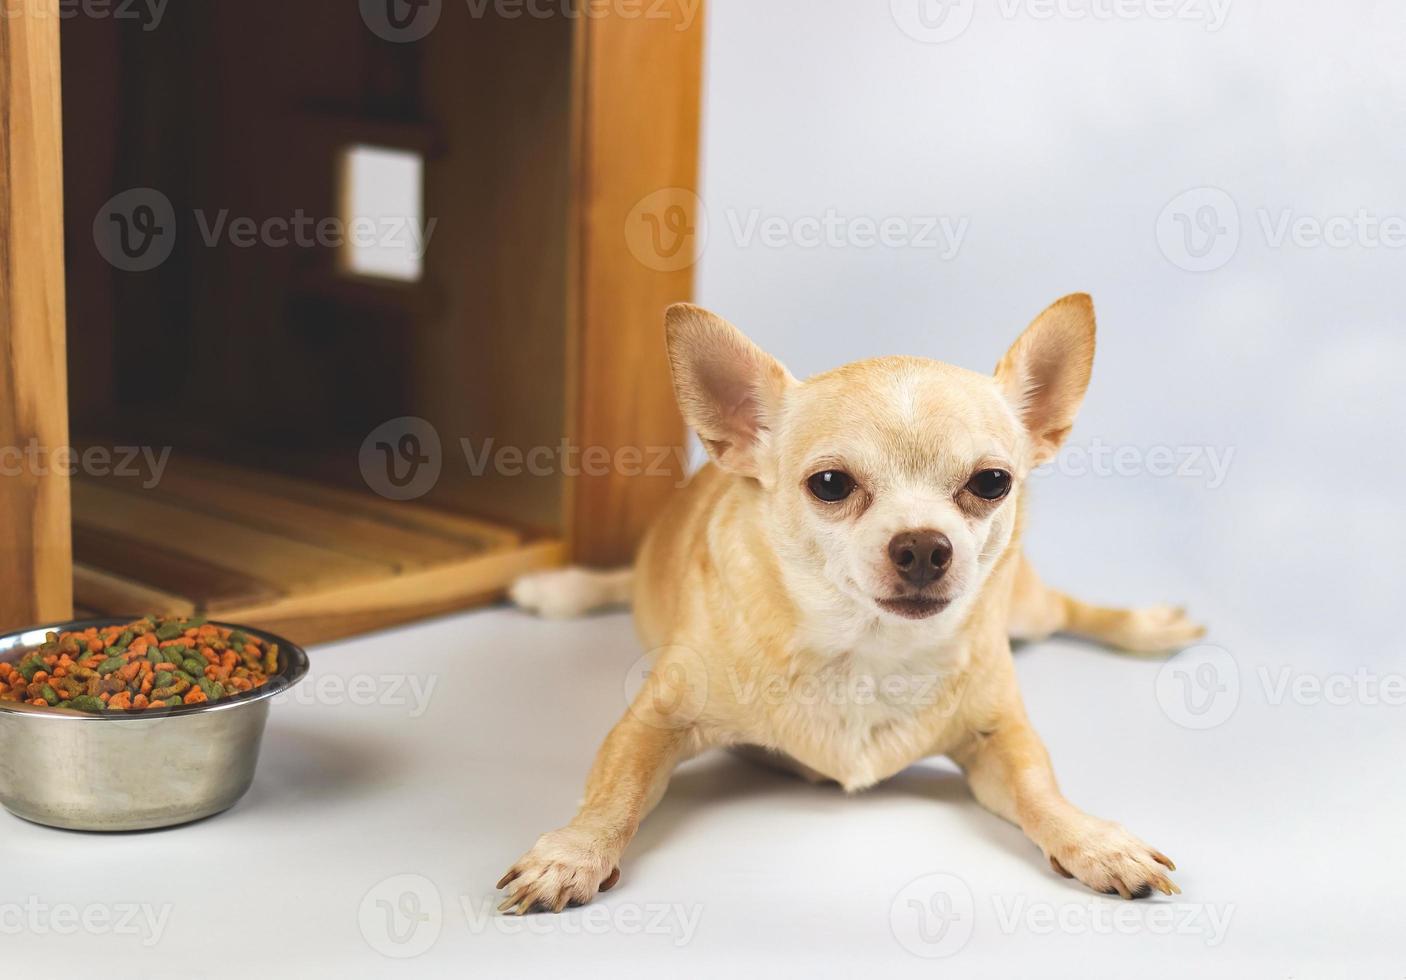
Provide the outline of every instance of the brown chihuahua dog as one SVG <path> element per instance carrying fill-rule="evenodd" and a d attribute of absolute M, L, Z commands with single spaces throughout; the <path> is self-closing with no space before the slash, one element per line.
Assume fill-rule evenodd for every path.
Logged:
<path fill-rule="evenodd" d="M 1131 898 L 1179 891 L 1166 875 L 1173 862 L 1117 824 L 1087 814 L 1060 795 L 1045 748 L 1027 720 L 1008 641 L 1066 631 L 1132 651 L 1177 649 L 1203 633 L 1176 608 L 1121 610 L 1089 606 L 1043 585 L 1020 551 L 1024 483 L 1033 468 L 1052 459 L 1070 430 L 1090 377 L 1096 339 L 1092 301 L 1079 293 L 1059 300 L 1038 316 L 989 376 L 917 357 L 889 357 L 855 363 L 801 382 L 724 320 L 694 305 L 676 305 L 667 314 L 668 346 L 678 403 L 712 459 L 653 525 L 633 571 L 568 570 L 529 576 L 512 589 L 517 603 L 554 617 L 632 600 L 641 636 L 657 657 L 644 687 L 595 757 L 583 804 L 568 826 L 542 836 L 498 883 L 509 892 L 500 909 L 520 913 L 586 902 L 618 881 L 620 857 L 679 762 L 711 746 L 744 747 L 813 779 L 832 779 L 850 792 L 866 788 L 927 756 L 947 755 L 962 767 L 977 801 L 1023 829 L 1057 872 L 1105 893 Z"/>

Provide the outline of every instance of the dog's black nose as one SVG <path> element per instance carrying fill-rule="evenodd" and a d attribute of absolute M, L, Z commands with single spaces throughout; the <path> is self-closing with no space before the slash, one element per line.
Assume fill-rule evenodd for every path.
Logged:
<path fill-rule="evenodd" d="M 900 577 L 909 584 L 921 587 L 939 579 L 946 571 L 951 563 L 953 551 L 949 538 L 942 532 L 930 528 L 901 532 L 891 540 L 888 547 L 888 554 Z"/>

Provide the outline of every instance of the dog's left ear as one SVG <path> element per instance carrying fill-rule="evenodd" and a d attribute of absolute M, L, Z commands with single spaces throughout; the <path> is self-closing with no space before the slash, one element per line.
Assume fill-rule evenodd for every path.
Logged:
<path fill-rule="evenodd" d="M 768 482 L 767 449 L 772 426 L 786 390 L 796 383 L 788 371 L 724 319 L 695 305 L 679 303 L 669 307 L 666 313 L 667 344 L 677 401 L 686 422 L 696 431 L 712 459 L 727 472 Z"/>
<path fill-rule="evenodd" d="M 1095 315 L 1091 297 L 1083 292 L 1060 298 L 1039 315 L 1016 341 L 997 366 L 995 376 L 1028 432 L 1034 449 L 1033 465 L 1039 465 L 1053 459 L 1070 430 L 1090 379 L 1095 346 Z"/>

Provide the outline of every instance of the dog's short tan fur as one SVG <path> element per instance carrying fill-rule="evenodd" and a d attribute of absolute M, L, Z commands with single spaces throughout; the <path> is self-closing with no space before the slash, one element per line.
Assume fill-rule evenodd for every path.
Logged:
<path fill-rule="evenodd" d="M 1116 610 L 1091 607 L 1044 587 L 1020 552 L 1024 481 L 1033 467 L 1052 458 L 1069 431 L 1090 377 L 1095 324 L 1089 296 L 1061 298 L 1035 320 L 1001 361 L 993 377 L 918 358 L 885 358 L 851 364 L 801 383 L 725 321 L 695 306 L 674 306 L 666 319 L 678 403 L 713 458 L 646 536 L 633 574 L 568 571 L 530 577 L 513 590 L 520 604 L 557 616 L 632 597 L 641 636 L 658 657 L 645 686 L 598 752 L 579 813 L 566 827 L 547 834 L 503 876 L 504 911 L 560 910 L 616 883 L 622 853 L 680 761 L 710 746 L 747 747 L 812 779 L 833 779 L 850 792 L 868 787 L 926 756 L 947 755 L 961 765 L 979 802 L 1022 828 L 1056 870 L 1101 892 L 1129 897 L 1177 890 L 1165 873 L 1173 863 L 1118 825 L 1083 813 L 1059 793 L 1045 749 L 1026 718 L 1010 655 L 1009 637 L 1038 638 L 1063 630 L 1131 650 L 1171 650 L 1201 633 L 1175 609 Z M 936 582 L 913 587 L 899 573 L 888 542 L 915 529 L 941 532 L 951 544 L 950 564 Z M 808 489 L 808 479 L 821 470 L 853 476 L 854 491 L 841 502 L 824 502 Z M 995 467 L 1014 478 L 1004 500 L 983 500 L 967 485 L 974 473 Z M 905 597 L 924 606 L 919 619 L 881 605 Z"/>

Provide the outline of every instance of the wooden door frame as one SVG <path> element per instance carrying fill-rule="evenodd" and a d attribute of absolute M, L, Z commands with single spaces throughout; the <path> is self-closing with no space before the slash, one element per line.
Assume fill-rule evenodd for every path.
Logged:
<path fill-rule="evenodd" d="M 677 11 L 668 18 L 630 17 L 614 12 L 580 18 L 575 51 L 574 144 L 568 315 L 568 432 L 575 448 L 610 459 L 602 473 L 583 456 L 581 473 L 568 479 L 564 523 L 572 560 L 592 564 L 627 563 L 645 527 L 681 482 L 685 430 L 675 407 L 664 354 L 662 316 L 665 305 L 691 296 L 696 235 L 698 166 L 704 9 L 701 1 L 689 14 Z M 0 630 L 69 617 L 72 611 L 72 559 L 69 485 L 60 454 L 68 444 L 59 0 L 29 0 L 22 11 L 0 21 L 0 337 Z M 682 260 L 672 249 L 653 257 L 640 242 L 649 224 L 680 215 L 689 240 Z"/>
<path fill-rule="evenodd" d="M 0 18 L 0 334 L 4 340 L 0 353 L 0 631 L 71 617 L 72 611 L 72 571 L 70 505 L 67 466 L 68 425 L 66 371 L 62 138 L 60 81 L 59 0 L 28 0 L 21 10 Z"/>
<path fill-rule="evenodd" d="M 691 299 L 694 263 L 702 240 L 695 223 L 703 218 L 696 190 L 698 184 L 705 3 L 700 0 L 689 13 L 676 4 L 666 16 L 624 16 L 613 10 L 581 18 L 577 32 L 571 266 L 569 274 L 568 429 L 573 446 L 582 454 L 579 474 L 567 477 L 564 521 L 570 561 L 601 566 L 628 564 L 645 529 L 682 482 L 686 430 L 676 408 L 664 346 L 663 313 L 669 303 Z M 649 236 L 663 224 L 670 240 L 659 250 Z M 590 467 L 585 453 L 609 463 Z"/>

